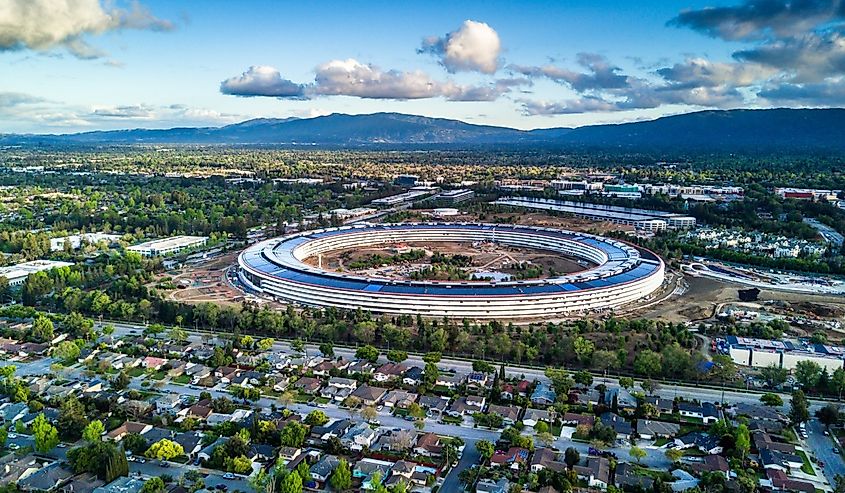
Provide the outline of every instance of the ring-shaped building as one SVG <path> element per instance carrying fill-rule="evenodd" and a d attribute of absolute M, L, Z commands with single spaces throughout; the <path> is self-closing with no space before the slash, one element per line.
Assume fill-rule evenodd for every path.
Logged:
<path fill-rule="evenodd" d="M 309 306 L 364 310 L 381 313 L 479 319 L 516 319 L 561 316 L 612 309 L 634 302 L 650 295 L 663 284 L 665 267 L 661 258 L 649 251 L 621 241 L 573 231 L 528 226 L 473 223 L 404 223 L 400 224 L 364 224 L 308 231 L 263 241 L 247 248 L 238 256 L 239 280 L 251 291 L 285 302 Z M 439 242 L 462 243 L 490 242 L 507 246 L 548 251 L 588 262 L 594 267 L 579 272 L 541 279 L 501 281 L 481 280 L 457 281 L 409 280 L 367 276 L 328 271 L 305 263 L 305 259 L 335 251 L 401 243 L 435 243 Z"/>

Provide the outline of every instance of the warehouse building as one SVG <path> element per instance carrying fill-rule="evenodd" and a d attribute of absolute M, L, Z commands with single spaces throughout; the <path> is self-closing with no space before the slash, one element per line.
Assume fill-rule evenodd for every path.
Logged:
<path fill-rule="evenodd" d="M 16 287 L 22 285 L 30 274 L 38 272 L 50 270 L 56 268 L 69 267 L 75 264 L 68 262 L 45 260 L 35 260 L 5 267 L 0 267 L 0 277 L 4 277 L 8 280 L 9 286 Z"/>
<path fill-rule="evenodd" d="M 733 361 L 739 365 L 760 368 L 771 366 L 787 369 L 791 371 L 795 369 L 799 361 L 811 361 L 826 369 L 831 373 L 837 369 L 843 368 L 843 360 L 845 360 L 845 349 L 840 347 L 805 343 L 798 341 L 779 341 L 731 336 L 726 337 L 728 348 L 728 353 Z"/>

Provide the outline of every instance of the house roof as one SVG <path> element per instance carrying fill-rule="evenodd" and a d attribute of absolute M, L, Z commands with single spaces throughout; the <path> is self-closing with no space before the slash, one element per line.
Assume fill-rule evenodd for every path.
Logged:
<path fill-rule="evenodd" d="M 638 420 L 637 427 L 637 432 L 642 435 L 657 435 L 672 436 L 679 432 L 680 428 L 680 425 L 676 423 L 671 423 L 659 421 L 645 420 Z"/>

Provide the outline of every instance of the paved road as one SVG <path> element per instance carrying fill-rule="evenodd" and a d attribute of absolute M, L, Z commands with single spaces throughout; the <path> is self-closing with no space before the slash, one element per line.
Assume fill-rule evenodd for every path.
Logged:
<path fill-rule="evenodd" d="M 835 486 L 835 476 L 840 475 L 845 476 L 845 461 L 839 453 L 834 452 L 835 443 L 831 437 L 824 435 L 825 426 L 816 419 L 812 419 L 807 425 L 807 431 L 808 437 L 806 441 L 806 449 L 811 452 L 825 464 L 823 469 L 824 474 L 831 486 Z"/>

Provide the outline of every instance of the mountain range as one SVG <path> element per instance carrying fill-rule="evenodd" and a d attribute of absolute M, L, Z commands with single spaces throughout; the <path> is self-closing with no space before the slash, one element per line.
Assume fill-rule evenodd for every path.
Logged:
<path fill-rule="evenodd" d="M 660 118 L 650 121 L 565 128 L 538 129 L 529 131 L 503 127 L 470 124 L 461 121 L 393 113 L 357 115 L 336 114 L 304 119 L 293 118 L 281 119 L 262 118 L 220 127 L 115 130 L 65 134 L 24 135 L 16 134 L 0 135 L 0 145 L 17 145 L 200 144 L 233 144 L 334 147 L 452 147 L 501 146 L 574 147 L 628 150 L 659 149 L 724 151 L 779 151 L 790 150 L 845 151 L 845 109 L 749 109 L 704 111 Z"/>

